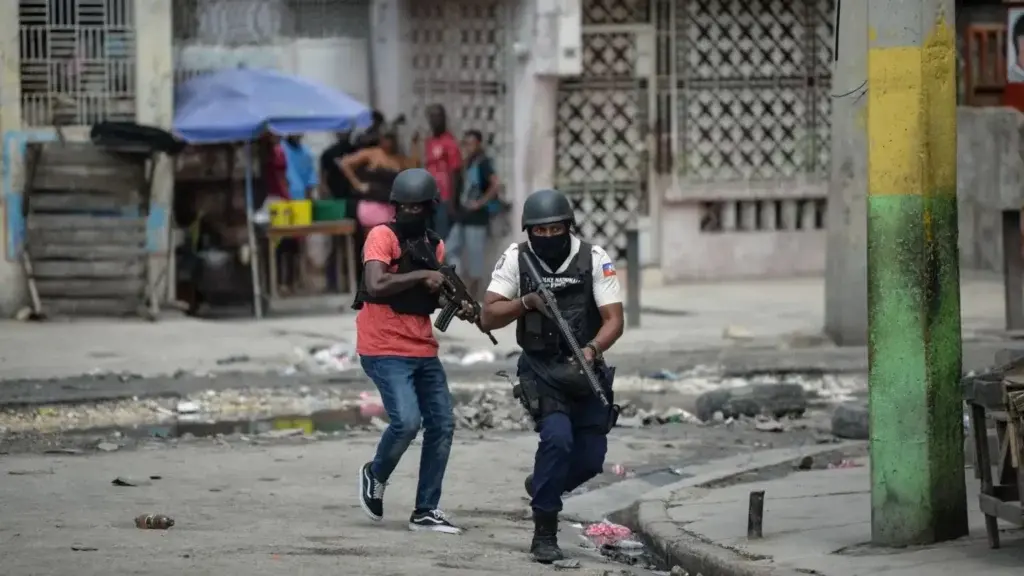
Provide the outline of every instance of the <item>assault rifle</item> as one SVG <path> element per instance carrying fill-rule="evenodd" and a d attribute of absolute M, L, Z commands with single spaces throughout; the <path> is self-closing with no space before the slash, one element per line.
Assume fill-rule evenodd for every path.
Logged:
<path fill-rule="evenodd" d="M 473 322 L 490 340 L 495 345 L 499 344 L 491 332 L 483 329 L 480 324 L 481 306 L 470 293 L 453 266 L 441 264 L 433 254 L 427 255 L 418 250 L 410 250 L 410 254 L 417 260 L 443 275 L 445 280 L 441 288 L 442 307 L 434 323 L 434 327 L 442 332 L 446 331 L 452 321 L 462 310 L 464 304 L 468 304 L 472 311 L 467 321 Z"/>
<path fill-rule="evenodd" d="M 592 367 L 586 360 L 581 348 L 564 317 L 558 307 L 556 298 L 550 288 L 546 283 L 533 262 L 533 256 L 527 252 L 522 260 L 525 264 L 527 274 L 536 286 L 539 293 L 546 306 L 551 318 L 555 321 L 560 333 L 569 346 L 575 360 L 586 377 L 595 395 L 605 407 L 609 407 L 610 404 Z"/>
<path fill-rule="evenodd" d="M 469 293 L 467 288 L 452 266 L 446 265 L 440 265 L 437 269 L 445 278 L 445 282 L 442 286 L 441 293 L 444 303 L 434 323 L 435 327 L 442 332 L 446 331 L 452 320 L 463 308 L 463 304 L 468 304 L 473 311 L 469 321 L 473 322 L 490 340 L 495 345 L 499 344 L 491 332 L 483 329 L 480 324 L 481 306 Z"/>

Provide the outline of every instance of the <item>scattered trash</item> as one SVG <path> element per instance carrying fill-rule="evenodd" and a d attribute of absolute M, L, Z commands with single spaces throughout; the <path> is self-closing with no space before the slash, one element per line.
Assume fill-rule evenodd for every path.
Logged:
<path fill-rule="evenodd" d="M 54 449 L 48 449 L 44 451 L 44 454 L 50 454 L 73 455 L 78 455 L 83 453 L 82 449 L 70 448 L 58 448 Z"/>
<path fill-rule="evenodd" d="M 612 546 L 621 541 L 631 538 L 632 534 L 631 530 L 627 527 L 604 520 L 602 522 L 589 525 L 585 528 L 584 533 L 597 547 Z"/>
<path fill-rule="evenodd" d="M 147 480 L 136 480 L 126 477 L 120 476 L 112 480 L 111 484 L 116 486 L 129 487 L 149 486 L 152 483 Z"/>
<path fill-rule="evenodd" d="M 724 328 L 722 338 L 728 340 L 750 340 L 754 338 L 753 332 L 743 327 L 735 325 L 731 325 Z"/>
<path fill-rule="evenodd" d="M 809 470 L 813 468 L 814 461 L 812 457 L 808 455 L 803 457 L 799 463 L 797 467 L 800 470 L 805 470 L 803 471 Z"/>
<path fill-rule="evenodd" d="M 157 514 L 151 514 L 137 516 L 134 521 L 137 528 L 142 529 L 149 529 L 166 530 L 175 525 L 175 520 L 165 515 Z"/>
<path fill-rule="evenodd" d="M 251 357 L 247 355 L 234 355 L 225 358 L 219 359 L 216 362 L 217 365 L 228 365 L 248 362 L 251 361 Z"/>
<path fill-rule="evenodd" d="M 118 444 L 110 442 L 100 442 L 96 447 L 98 451 L 107 452 L 113 452 L 118 450 L 122 447 Z"/>
<path fill-rule="evenodd" d="M 330 347 L 310 350 L 311 357 L 323 371 L 332 372 L 342 372 L 350 370 L 353 367 L 356 356 L 353 349 L 349 346 L 344 344 L 335 344 Z"/>
<path fill-rule="evenodd" d="M 856 468 L 861 467 L 865 464 L 852 460 L 844 459 L 837 463 L 831 463 L 828 465 L 828 469 L 837 469 Z"/>
<path fill-rule="evenodd" d="M 558 560 L 552 563 L 552 565 L 556 570 L 560 570 L 579 569 L 581 565 L 580 561 L 576 559 L 561 559 L 563 560 Z"/>
<path fill-rule="evenodd" d="M 381 418 L 385 417 L 386 412 L 380 399 L 367 392 L 360 393 L 360 414 L 364 419 L 377 418 Z"/>
<path fill-rule="evenodd" d="M 681 381 L 685 376 L 679 373 L 667 370 L 661 370 L 656 372 L 645 374 L 644 377 L 654 380 L 675 381 Z"/>
<path fill-rule="evenodd" d="M 72 551 L 81 552 L 87 552 L 98 551 L 98 548 L 90 546 L 78 545 L 73 545 L 70 547 Z"/>
<path fill-rule="evenodd" d="M 23 470 L 9 470 L 7 475 L 18 476 L 50 475 L 54 474 L 54 471 L 52 469 L 40 470 L 30 470 L 27 469 Z"/>
<path fill-rule="evenodd" d="M 767 421 L 757 422 L 755 425 L 755 429 L 759 431 L 766 432 L 781 432 L 785 430 L 784 425 L 780 422 L 776 420 L 769 420 Z"/>
<path fill-rule="evenodd" d="M 200 410 L 200 406 L 195 402 L 186 400 L 178 402 L 175 409 L 178 414 L 197 414 Z"/>
<path fill-rule="evenodd" d="M 610 472 L 616 476 L 625 477 L 629 472 L 626 467 L 621 464 L 615 464 L 610 467 Z"/>
<path fill-rule="evenodd" d="M 458 346 L 454 346 L 447 349 L 444 353 L 440 355 L 440 359 L 447 364 L 456 364 L 464 366 L 479 364 L 493 363 L 497 361 L 497 356 L 493 350 L 485 349 L 470 350 L 470 349 Z"/>
<path fill-rule="evenodd" d="M 375 417 L 370 419 L 370 424 L 379 431 L 382 432 L 386 430 L 389 424 L 383 420 Z"/>
<path fill-rule="evenodd" d="M 689 576 L 689 573 L 678 565 L 674 565 L 671 569 L 669 573 L 670 576 Z"/>
<path fill-rule="evenodd" d="M 274 439 L 286 438 L 305 435 L 306 431 L 301 428 L 286 428 L 282 429 L 275 429 L 266 431 L 260 434 L 261 437 Z"/>

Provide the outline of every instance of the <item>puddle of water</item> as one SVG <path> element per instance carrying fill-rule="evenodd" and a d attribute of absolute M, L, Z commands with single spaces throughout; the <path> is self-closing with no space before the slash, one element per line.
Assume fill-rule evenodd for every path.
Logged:
<path fill-rule="evenodd" d="M 255 436 L 277 430 L 302 430 L 304 434 L 309 435 L 317 432 L 329 434 L 348 430 L 355 426 L 367 425 L 367 420 L 361 415 L 358 407 L 319 411 L 308 415 L 265 416 L 237 419 L 208 419 L 200 415 L 183 415 L 173 422 L 127 426 L 116 426 L 69 431 L 65 435 L 82 436 L 109 435 L 117 432 L 127 438 L 135 439 L 158 438 L 178 438 L 187 434 L 196 437 L 210 437 L 220 435 L 246 435 Z"/>

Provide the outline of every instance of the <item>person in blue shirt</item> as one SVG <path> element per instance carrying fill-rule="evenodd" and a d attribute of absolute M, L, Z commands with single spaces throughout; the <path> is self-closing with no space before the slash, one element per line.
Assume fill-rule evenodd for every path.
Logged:
<path fill-rule="evenodd" d="M 312 199 L 314 192 L 319 185 L 318 171 L 312 153 L 303 143 L 301 135 L 293 135 L 286 138 L 284 142 L 284 148 L 287 164 L 287 179 L 289 187 L 289 195 L 291 200 L 299 200 Z"/>
<path fill-rule="evenodd" d="M 293 201 L 312 199 L 319 184 L 319 176 L 312 152 L 303 144 L 301 135 L 291 135 L 282 140 L 282 147 L 286 160 L 286 178 L 288 186 L 289 199 Z M 280 241 L 278 256 L 281 266 L 284 291 L 293 291 L 297 288 L 299 260 L 302 256 L 300 239 L 295 238 L 285 238 Z"/>

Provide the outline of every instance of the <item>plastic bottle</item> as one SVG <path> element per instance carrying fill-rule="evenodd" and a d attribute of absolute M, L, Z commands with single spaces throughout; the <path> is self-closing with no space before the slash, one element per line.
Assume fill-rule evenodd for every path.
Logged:
<path fill-rule="evenodd" d="M 158 514 L 150 514 L 146 515 L 141 515 L 135 518 L 135 524 L 138 529 L 148 529 L 165 530 L 175 525 L 175 521 L 171 518 L 167 516 Z"/>

